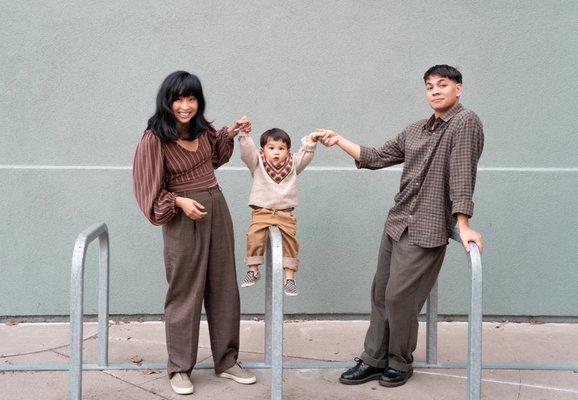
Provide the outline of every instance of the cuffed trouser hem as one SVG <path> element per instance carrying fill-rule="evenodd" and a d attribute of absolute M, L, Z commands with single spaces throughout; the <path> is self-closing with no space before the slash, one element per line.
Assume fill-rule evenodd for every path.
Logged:
<path fill-rule="evenodd" d="M 216 365 L 214 368 L 215 374 L 218 375 L 224 372 L 235 365 L 236 364 L 238 360 L 237 359 L 238 354 L 230 360 L 226 362 L 223 362 L 223 365 L 218 367 Z"/>
<path fill-rule="evenodd" d="M 259 265 L 263 264 L 264 260 L 264 257 L 262 256 L 249 256 L 245 257 L 245 264 L 249 266 L 254 265 Z"/>
<path fill-rule="evenodd" d="M 381 360 L 379 360 L 374 358 L 370 356 L 365 352 L 364 351 L 360 357 L 360 358 L 364 363 L 376 368 L 387 368 L 388 366 L 388 360 L 379 359 Z"/>
<path fill-rule="evenodd" d="M 288 257 L 283 257 L 283 267 L 296 271 L 298 271 L 299 267 L 299 259 Z M 264 256 L 249 256 L 245 258 L 245 263 L 247 266 L 258 265 L 262 265 L 264 261 Z"/>
<path fill-rule="evenodd" d="M 399 361 L 396 357 L 394 357 L 390 356 L 388 359 L 388 363 L 389 367 L 396 369 L 396 370 L 405 372 L 410 370 L 411 368 L 412 370 L 412 365 L 406 362 Z"/>
<path fill-rule="evenodd" d="M 283 264 L 284 268 L 287 268 L 296 271 L 298 271 L 299 267 L 299 259 L 295 258 L 285 257 L 283 257 Z"/>

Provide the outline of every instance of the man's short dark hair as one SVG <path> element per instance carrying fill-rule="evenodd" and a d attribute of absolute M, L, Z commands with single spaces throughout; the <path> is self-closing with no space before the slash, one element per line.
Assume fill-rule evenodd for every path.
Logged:
<path fill-rule="evenodd" d="M 428 77 L 435 75 L 447 78 L 457 83 L 462 84 L 462 75 L 459 70 L 454 67 L 450 66 L 446 64 L 436 65 L 430 68 L 425 72 L 424 77 L 424 82 L 427 82 Z"/>
<path fill-rule="evenodd" d="M 291 146 L 291 140 L 288 134 L 284 130 L 277 128 L 273 128 L 266 131 L 262 134 L 260 138 L 260 144 L 262 149 L 265 146 L 269 138 L 275 141 L 281 141 L 287 144 L 289 150 Z"/>

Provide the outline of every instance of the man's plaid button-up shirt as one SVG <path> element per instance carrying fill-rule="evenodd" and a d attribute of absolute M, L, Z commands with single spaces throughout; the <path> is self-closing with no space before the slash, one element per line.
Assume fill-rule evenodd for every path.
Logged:
<path fill-rule="evenodd" d="M 484 139 L 482 123 L 476 114 L 459 103 L 438 119 L 433 115 L 428 119 L 421 120 L 409 126 L 396 136 L 388 140 L 379 149 L 361 146 L 360 160 L 355 162 L 358 168 L 379 169 L 404 162 L 399 193 L 394 197 L 395 204 L 390 210 L 386 223 L 386 234 L 398 241 L 407 227 L 410 243 L 425 248 L 447 245 L 451 230 L 456 222 L 455 215 L 459 213 L 472 217 L 474 205 L 472 200 L 476 178 L 477 164 L 483 149 Z"/>

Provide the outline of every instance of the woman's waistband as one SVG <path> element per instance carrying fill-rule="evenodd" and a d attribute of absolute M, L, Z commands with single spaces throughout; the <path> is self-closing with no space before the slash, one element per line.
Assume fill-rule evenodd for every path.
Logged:
<path fill-rule="evenodd" d="M 166 178 L 166 189 L 171 192 L 178 193 L 188 192 L 193 191 L 199 190 L 203 191 L 214 186 L 218 186 L 218 182 L 215 176 L 213 171 L 211 171 L 205 175 L 192 177 L 181 182 L 177 182 L 173 179 Z"/>
<path fill-rule="evenodd" d="M 217 192 L 222 193 L 221 187 L 219 185 L 215 185 L 207 188 L 201 188 L 185 190 L 180 191 L 176 192 L 175 193 L 179 196 L 187 197 L 188 196 L 203 193 L 213 193 Z"/>

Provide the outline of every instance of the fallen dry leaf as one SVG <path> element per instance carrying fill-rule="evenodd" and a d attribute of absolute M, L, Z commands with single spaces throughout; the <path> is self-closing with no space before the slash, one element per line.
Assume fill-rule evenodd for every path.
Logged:
<path fill-rule="evenodd" d="M 131 362 L 136 363 L 134 364 L 138 364 L 142 363 L 143 359 L 140 356 L 136 355 L 132 357 L 131 358 Z"/>
<path fill-rule="evenodd" d="M 158 374 L 159 372 L 160 371 L 152 370 L 145 370 L 144 372 L 143 370 L 143 375 L 147 375 Z"/>

